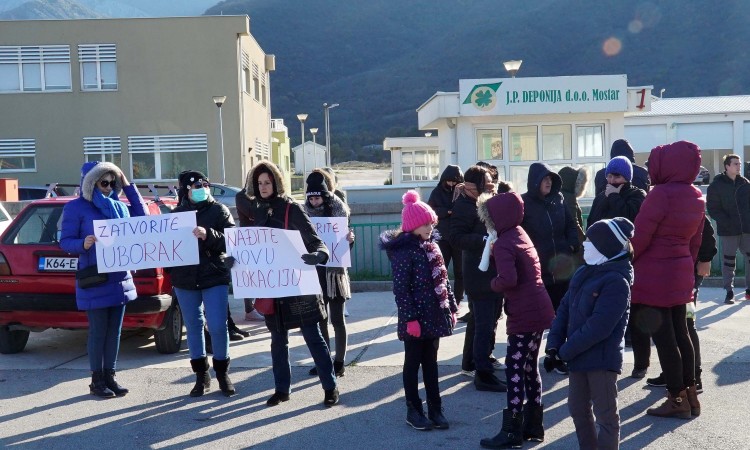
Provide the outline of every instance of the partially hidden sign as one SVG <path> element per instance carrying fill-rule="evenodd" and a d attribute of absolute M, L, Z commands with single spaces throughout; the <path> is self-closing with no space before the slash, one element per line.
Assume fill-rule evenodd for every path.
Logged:
<path fill-rule="evenodd" d="M 162 215 L 142 216 L 119 219 L 97 220 L 93 221 L 96 244 L 95 243 L 98 269 L 100 273 L 163 267 L 194 265 L 199 263 L 198 242 L 192 232 L 196 225 L 195 211 Z"/>
<path fill-rule="evenodd" d="M 224 229 L 227 255 L 234 257 L 235 263 L 231 271 L 232 277 L 233 293 L 235 297 L 264 298 L 275 298 L 299 295 L 314 295 L 322 293 L 315 266 L 305 265 L 300 256 L 307 253 L 299 231 L 262 227 L 240 227 Z"/>
<path fill-rule="evenodd" d="M 310 217 L 311 222 L 315 228 L 317 233 L 326 246 L 329 252 L 329 259 L 325 266 L 330 267 L 351 267 L 351 256 L 349 243 L 346 238 L 349 231 L 347 218 L 343 217 Z"/>

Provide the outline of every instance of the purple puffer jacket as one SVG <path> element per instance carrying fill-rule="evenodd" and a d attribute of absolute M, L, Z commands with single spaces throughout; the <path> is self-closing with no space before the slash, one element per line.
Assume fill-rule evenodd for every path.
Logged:
<path fill-rule="evenodd" d="M 435 289 L 431 266 L 425 250 L 421 245 L 420 238 L 414 234 L 391 230 L 380 234 L 380 247 L 387 252 L 392 267 L 393 289 L 398 310 L 398 321 L 397 332 L 399 340 L 430 339 L 448 336 L 452 334 L 451 313 L 457 312 L 457 306 L 449 283 L 447 283 L 449 309 L 441 308 Z M 418 319 L 421 330 L 420 338 L 413 337 L 406 332 L 407 323 Z M 432 241 L 437 245 L 437 233 L 433 233 Z"/>
<path fill-rule="evenodd" d="M 554 317 L 554 313 L 551 301 L 542 281 L 540 261 L 532 241 L 520 225 L 524 216 L 524 202 L 518 194 L 510 192 L 492 196 L 485 194 L 478 199 L 478 213 L 489 229 L 494 229 L 498 236 L 492 250 L 497 275 L 491 280 L 491 287 L 494 291 L 503 293 L 505 298 L 505 310 L 507 314 L 506 326 L 508 335 L 543 331 L 550 327 Z"/>

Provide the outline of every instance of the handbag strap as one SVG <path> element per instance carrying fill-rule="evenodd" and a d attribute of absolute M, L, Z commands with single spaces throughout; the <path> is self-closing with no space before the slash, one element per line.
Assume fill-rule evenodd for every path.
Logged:
<path fill-rule="evenodd" d="M 285 215 L 284 228 L 287 229 L 288 229 L 288 221 L 289 217 L 290 203 L 287 203 L 286 208 Z"/>

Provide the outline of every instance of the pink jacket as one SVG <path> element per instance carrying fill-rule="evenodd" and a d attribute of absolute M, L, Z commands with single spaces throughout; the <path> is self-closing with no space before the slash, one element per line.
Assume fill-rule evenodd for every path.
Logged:
<path fill-rule="evenodd" d="M 675 143 L 654 148 L 649 157 L 649 172 L 652 182 L 652 186 L 635 220 L 635 234 L 633 239 L 635 280 L 632 290 L 632 303 L 660 307 L 670 307 L 691 302 L 694 282 L 694 265 L 701 242 L 705 209 L 705 202 L 700 191 L 691 184 L 698 173 L 701 161 L 700 150 L 695 144 L 683 140 Z"/>

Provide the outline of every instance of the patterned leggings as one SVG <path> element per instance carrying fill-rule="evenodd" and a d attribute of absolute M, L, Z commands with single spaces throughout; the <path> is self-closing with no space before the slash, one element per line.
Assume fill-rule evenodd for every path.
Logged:
<path fill-rule="evenodd" d="M 532 333 L 514 334 L 508 336 L 508 340 L 506 360 L 506 374 L 508 390 L 507 395 L 507 408 L 514 413 L 521 413 L 525 397 L 541 407 L 542 383 L 538 367 L 538 356 L 543 334 L 541 331 Z"/>

